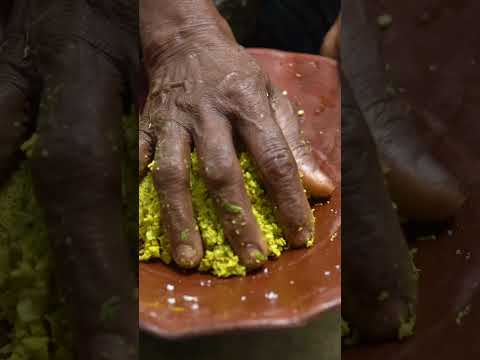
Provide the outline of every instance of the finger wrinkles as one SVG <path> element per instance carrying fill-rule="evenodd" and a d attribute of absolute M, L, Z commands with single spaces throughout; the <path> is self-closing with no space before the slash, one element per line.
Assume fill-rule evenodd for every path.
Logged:
<path fill-rule="evenodd" d="M 228 98 L 235 101 L 237 103 L 246 105 L 252 101 L 257 102 L 262 99 L 262 95 L 266 95 L 266 81 L 262 74 L 248 75 L 241 74 L 228 80 L 225 80 L 220 83 L 218 87 L 221 92 Z M 259 91 L 264 91 L 264 94 L 259 94 Z"/>
<path fill-rule="evenodd" d="M 257 160 L 259 162 L 258 166 L 263 169 L 264 173 L 267 174 L 268 178 L 278 183 L 288 183 L 296 180 L 293 175 L 297 174 L 298 172 L 297 166 L 288 148 L 282 145 L 271 143 L 273 144 L 267 144 L 263 147 L 263 151 Z"/>
<path fill-rule="evenodd" d="M 178 159 L 167 156 L 157 156 L 154 163 L 153 172 L 154 179 L 159 191 L 167 188 L 171 191 L 179 190 L 189 186 L 189 175 L 188 171 L 189 169 L 188 164 L 185 164 Z"/>
<path fill-rule="evenodd" d="M 203 163 L 203 173 L 205 178 L 212 188 L 221 189 L 234 187 L 237 183 L 237 178 L 241 177 L 240 170 L 237 163 L 235 163 L 235 156 L 224 150 L 220 149 L 216 151 L 207 152 L 201 160 Z"/>
<path fill-rule="evenodd" d="M 11 88 L 15 88 L 19 91 L 25 96 L 28 96 L 31 88 L 30 83 L 26 76 L 23 73 L 23 66 L 16 66 L 12 64 L 4 63 L 2 65 L 2 59 L 0 59 L 0 85 L 1 83 L 0 92 L 0 96 L 4 91 L 5 88 L 9 92 Z"/>
<path fill-rule="evenodd" d="M 151 135 L 145 131 L 139 129 L 139 154 L 138 152 L 139 159 L 139 173 L 140 177 L 144 176 L 147 170 L 147 164 L 151 161 L 153 154 L 153 144 L 154 142 Z"/>

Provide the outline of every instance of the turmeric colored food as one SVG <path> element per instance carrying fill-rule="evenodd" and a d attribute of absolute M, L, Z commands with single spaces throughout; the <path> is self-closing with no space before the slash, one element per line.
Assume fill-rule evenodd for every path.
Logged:
<path fill-rule="evenodd" d="M 71 359 L 71 334 L 63 305 L 53 283 L 53 264 L 46 230 L 40 210 L 35 200 L 30 173 L 24 164 L 5 185 L 0 188 L 0 326 L 0 330 L 10 334 L 8 344 L 0 344 L 0 358 L 12 360 L 37 359 Z"/>
<path fill-rule="evenodd" d="M 209 272 L 219 277 L 240 276 L 246 275 L 246 268 L 243 266 L 224 237 L 223 231 L 215 212 L 213 201 L 210 197 L 206 185 L 200 176 L 197 156 L 193 152 L 191 171 L 191 188 L 194 208 L 198 227 L 203 240 L 205 253 L 198 270 L 202 272 Z M 169 265 L 172 261 L 169 244 L 164 230 L 161 224 L 161 205 L 149 174 L 140 185 L 139 196 L 139 235 L 141 242 L 139 255 L 140 261 L 146 261 L 154 259 L 159 259 Z M 255 172 L 253 165 L 246 154 L 240 154 L 240 162 L 248 195 L 251 201 L 254 215 L 267 242 L 270 253 L 270 257 L 275 258 L 280 256 L 283 251 L 287 249 L 287 243 L 276 220 L 274 208 L 268 199 Z"/>

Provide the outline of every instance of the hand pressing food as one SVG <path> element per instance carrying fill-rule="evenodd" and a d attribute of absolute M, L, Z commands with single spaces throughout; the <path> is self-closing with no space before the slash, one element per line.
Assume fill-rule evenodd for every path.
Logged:
<path fill-rule="evenodd" d="M 279 97 L 257 63 L 235 40 L 229 27 L 210 1 L 162 1 L 142 0 L 140 4 L 140 28 L 145 68 L 149 81 L 149 93 L 140 119 L 139 160 L 139 178 L 144 178 L 150 163 L 155 162 L 150 172 L 162 206 L 161 214 L 173 259 L 182 268 L 196 268 L 202 260 L 205 251 L 195 218 L 190 186 L 191 151 L 194 147 L 198 158 L 199 172 L 210 194 L 225 237 L 242 264 L 248 270 L 257 269 L 264 264 L 269 254 L 268 246 L 253 213 L 251 201 L 247 194 L 236 149 L 242 146 L 249 155 L 268 194 L 277 210 L 280 228 L 290 247 L 305 247 L 312 237 L 314 226 L 310 208 L 300 176 L 302 172 L 314 195 L 327 197 L 333 190 L 332 183 L 319 169 L 305 150 L 298 132 L 289 134 L 289 125 L 277 118 L 274 109 Z M 243 225 L 239 228 L 233 220 L 239 220 Z"/>
<path fill-rule="evenodd" d="M 125 0 L 110 2 L 101 1 L 19 0 L 8 11 L 0 56 L 0 180 L 5 182 L 22 157 L 19 147 L 36 131 L 36 136 L 27 143 L 32 155 L 30 161 L 35 192 L 43 211 L 56 262 L 59 281 L 72 315 L 76 357 L 92 359 L 136 359 L 137 328 L 130 325 L 137 322 L 135 277 L 131 269 L 123 226 L 124 218 L 122 211 L 120 118 L 124 106 L 135 90 L 135 76 L 139 72 L 137 2 Z M 312 234 L 310 211 L 299 176 L 300 170 L 313 195 L 327 196 L 332 190 L 331 183 L 316 166 L 298 136 L 298 126 L 283 122 L 291 118 L 273 117 L 276 96 L 257 65 L 233 39 L 226 24 L 207 1 L 150 2 L 153 28 L 147 23 L 141 35 L 150 34 L 142 44 L 151 86 L 148 107 L 150 121 L 139 124 L 155 126 L 140 129 L 141 170 L 154 159 L 143 157 L 153 150 L 145 145 L 154 145 L 169 162 L 159 162 L 166 170 L 186 170 L 173 160 L 179 153 L 189 158 L 184 139 L 193 134 L 203 178 L 216 187 L 223 209 L 240 207 L 248 217 L 249 242 L 266 252 L 266 246 L 248 203 L 245 190 L 240 182 L 240 170 L 228 131 L 235 129 L 258 169 L 264 184 L 277 183 L 268 187 L 279 208 L 283 227 L 288 239 L 295 245 L 305 245 Z M 166 171 L 162 180 L 171 189 L 182 185 L 175 173 Z M 173 191 L 168 203 L 177 204 L 182 191 Z M 191 116 L 176 116 L 163 122 L 158 121 L 161 113 Z M 194 219 L 179 211 L 181 223 Z M 102 317 L 106 307 L 116 309 L 107 313 L 115 316 Z M 242 245 L 239 236 L 234 243 Z M 211 141 L 198 141 L 208 136 Z"/>
<path fill-rule="evenodd" d="M 3 359 L 44 359 L 55 358 L 68 360 L 73 359 L 72 348 L 72 334 L 65 305 L 57 291 L 52 291 L 55 287 L 55 282 L 52 276 L 54 269 L 51 250 L 46 227 L 43 221 L 40 209 L 35 199 L 30 173 L 27 166 L 23 164 L 7 182 L 0 186 L 0 353 Z"/>
<path fill-rule="evenodd" d="M 388 93 L 385 66 L 380 53 L 380 45 L 374 26 L 374 21 L 370 21 L 369 16 L 363 1 L 346 0 L 343 7 L 342 20 L 344 25 L 342 43 L 344 43 L 341 59 L 345 75 L 351 86 L 353 94 L 372 133 L 377 146 L 382 168 L 385 174 L 391 195 L 397 206 L 400 214 L 409 219 L 419 221 L 442 221 L 454 215 L 463 204 L 464 197 L 457 181 L 441 163 L 432 156 L 417 130 L 417 126 L 423 119 L 425 115 L 418 111 L 414 111 L 397 96 Z"/>
<path fill-rule="evenodd" d="M 364 2 L 345 0 L 342 9 L 342 20 L 341 65 L 343 73 L 342 94 L 342 155 L 343 195 L 342 199 L 344 219 L 343 226 L 343 269 L 342 286 L 343 302 L 342 313 L 352 332 L 363 341 L 373 341 L 399 339 L 412 334 L 414 328 L 416 295 L 414 278 L 415 270 L 408 253 L 408 247 L 399 227 L 399 220 L 394 211 L 394 205 L 401 217 L 416 221 L 442 221 L 454 215 L 463 204 L 464 197 L 457 182 L 447 169 L 434 158 L 418 134 L 416 127 L 423 118 L 411 110 L 396 96 L 388 93 L 385 69 L 373 23 L 368 18 Z M 359 157 L 364 165 L 359 170 Z"/>
<path fill-rule="evenodd" d="M 383 175 L 377 157 L 376 148 L 364 119 L 354 99 L 348 82 L 343 77 L 342 82 L 342 227 L 342 256 L 344 260 L 342 264 L 342 315 L 349 325 L 351 332 L 361 341 L 378 341 L 403 338 L 412 334 L 416 316 L 416 271 L 411 259 L 407 243 L 403 235 L 390 198 L 385 187 Z"/>
<path fill-rule="evenodd" d="M 33 358 L 44 359 L 52 358 L 66 360 L 73 359 L 73 351 L 72 325 L 69 320 L 67 304 L 61 295 L 55 275 L 57 271 L 48 234 L 43 215 L 34 193 L 31 172 L 27 162 L 23 162 L 20 166 L 0 188 L 0 353 L 12 360 Z M 137 144 L 137 130 L 132 119 L 124 119 L 126 150 L 126 158 L 123 164 L 123 185 L 130 188 L 129 181 L 136 180 Z M 127 235 L 131 242 L 136 238 L 136 232 L 131 231 L 131 227 L 137 228 L 138 212 L 133 195 L 125 191 L 123 200 L 127 215 Z M 113 298 L 103 304 L 100 316 L 103 321 L 109 321 L 119 311 L 117 298 Z M 26 156 L 30 156 L 36 138 L 35 134 L 21 147 Z"/>
<path fill-rule="evenodd" d="M 128 94 L 132 92 L 134 75 L 139 70 L 137 5 L 135 1 L 120 0 L 112 2 L 98 1 L 49 0 L 45 1 L 16 0 L 12 3 L 0 58 L 0 181 L 5 182 L 21 157 L 19 148 L 36 130 L 30 162 L 35 191 L 45 219 L 57 269 L 56 274 L 71 315 L 73 332 L 75 336 L 75 356 L 82 359 L 136 359 L 137 328 L 130 325 L 137 322 L 136 280 L 123 227 L 121 173 L 121 155 L 122 151 L 121 118 Z M 102 316 L 106 304 L 113 304 L 116 310 L 113 316 L 106 318 Z M 36 332 L 35 326 L 28 331 Z"/>

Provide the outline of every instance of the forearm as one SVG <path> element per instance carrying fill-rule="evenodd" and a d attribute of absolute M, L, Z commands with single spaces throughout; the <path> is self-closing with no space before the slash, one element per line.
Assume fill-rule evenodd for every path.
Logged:
<path fill-rule="evenodd" d="M 140 22 L 140 32 L 144 59 L 148 69 L 150 64 L 160 62 L 165 52 L 169 51 L 174 48 L 182 47 L 191 36 L 201 37 L 206 33 L 213 31 L 221 35 L 227 36 L 233 39 L 233 35 L 228 25 L 216 8 L 211 0 L 180 0 L 176 1 L 164 0 L 139 0 Z"/>

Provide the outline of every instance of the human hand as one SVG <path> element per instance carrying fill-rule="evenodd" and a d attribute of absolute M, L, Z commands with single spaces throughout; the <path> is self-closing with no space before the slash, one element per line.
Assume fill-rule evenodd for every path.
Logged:
<path fill-rule="evenodd" d="M 443 164 L 432 155 L 418 131 L 418 125 L 425 121 L 426 113 L 412 110 L 399 96 L 388 93 L 384 62 L 380 52 L 380 42 L 364 3 L 359 1 L 345 0 L 342 15 L 344 23 L 342 30 L 342 51 L 341 62 L 354 96 L 375 140 L 382 165 L 392 198 L 397 204 L 399 213 L 406 218 L 417 221 L 442 221 L 454 215 L 464 203 L 465 197 L 458 182 Z"/>
<path fill-rule="evenodd" d="M 303 247 L 313 235 L 314 226 L 310 208 L 300 177 L 295 155 L 308 184 L 315 195 L 328 196 L 333 190 L 333 184 L 319 169 L 302 142 L 296 121 L 290 126 L 288 122 L 296 117 L 287 99 L 275 90 L 255 60 L 236 42 L 227 25 L 212 6 L 198 7 L 195 12 L 202 21 L 198 23 L 191 19 L 182 25 L 169 29 L 158 30 L 161 24 L 161 15 L 153 16 L 152 4 L 145 0 L 140 12 L 141 34 L 146 70 L 149 80 L 149 94 L 140 122 L 139 163 L 140 177 L 144 176 L 149 163 L 154 159 L 153 178 L 165 209 L 163 215 L 175 262 L 186 269 L 198 266 L 203 254 L 201 238 L 196 228 L 189 185 L 189 163 L 191 148 L 195 147 L 199 157 L 203 176 L 215 201 L 225 235 L 243 264 L 250 270 L 262 266 L 268 254 L 266 244 L 253 215 L 245 189 L 236 151 L 239 144 L 245 147 L 256 165 L 263 183 L 278 210 L 279 218 L 285 236 L 291 247 Z M 189 235 L 187 240 L 181 236 L 186 230 Z"/>
<path fill-rule="evenodd" d="M 19 159 L 19 146 L 36 131 L 37 137 L 30 162 L 38 200 L 43 208 L 56 260 L 56 272 L 73 317 L 76 357 L 84 359 L 136 359 L 137 327 L 138 308 L 135 296 L 136 281 L 123 226 L 121 180 L 121 154 L 122 150 L 121 121 L 124 103 L 138 65 L 136 4 L 125 1 L 116 1 L 114 9 L 132 10 L 126 18 L 112 11 L 107 18 L 100 2 L 93 5 L 84 2 L 52 0 L 37 2 L 19 0 L 14 3 L 8 22 L 6 39 L 0 55 L 0 178 L 6 178 Z M 110 304 L 111 308 L 106 318 L 105 307 Z"/>
<path fill-rule="evenodd" d="M 416 274 L 409 252 L 407 242 L 403 235 L 400 225 L 385 183 L 373 138 L 358 106 L 347 82 L 342 77 L 342 255 L 345 260 L 342 265 L 342 316 L 346 319 L 362 341 L 380 341 L 398 339 L 401 327 L 415 319 L 417 297 Z"/>

